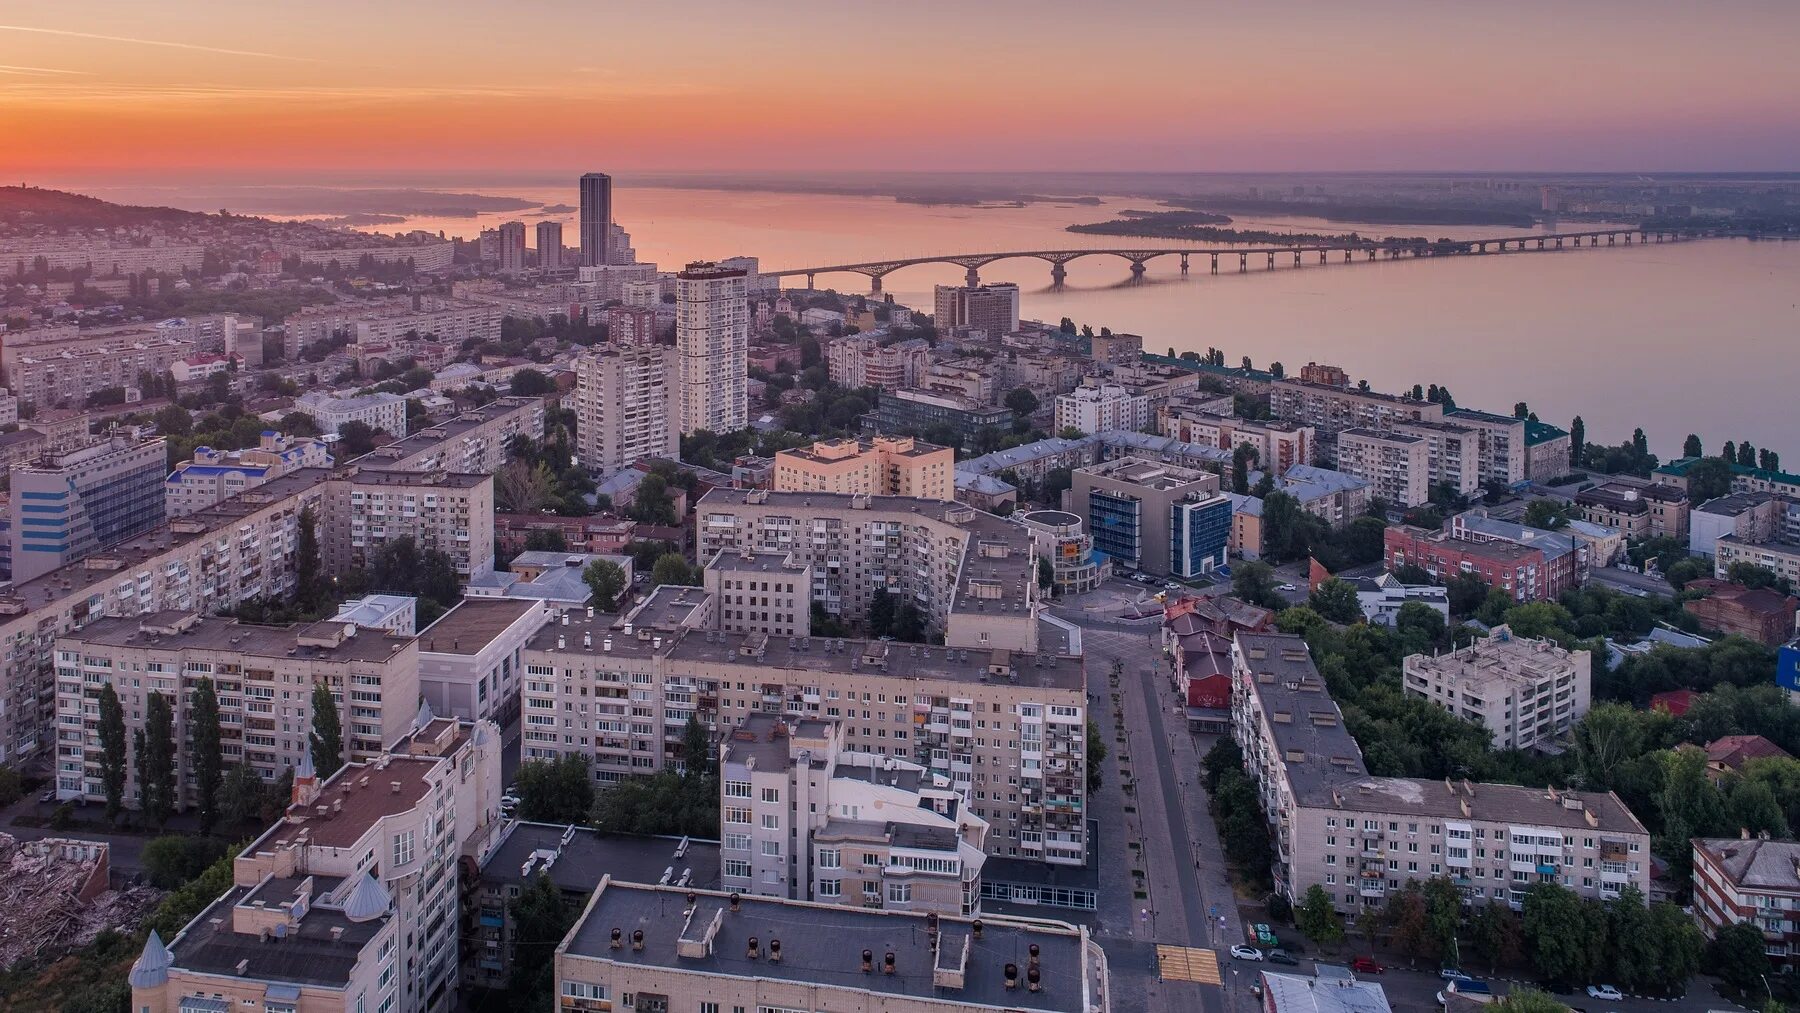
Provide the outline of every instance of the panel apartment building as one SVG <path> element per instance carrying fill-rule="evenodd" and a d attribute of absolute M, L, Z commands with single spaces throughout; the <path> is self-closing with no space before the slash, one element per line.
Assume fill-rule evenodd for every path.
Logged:
<path fill-rule="evenodd" d="M 734 432 L 748 423 L 747 384 L 748 318 L 746 271 L 711 263 L 691 263 L 676 276 L 676 348 L 679 354 L 677 400 L 681 436 L 703 429 L 716 433 Z"/>
<path fill-rule="evenodd" d="M 857 334 L 831 340 L 826 344 L 825 355 L 830 379 L 841 386 L 853 389 L 870 386 L 892 391 L 922 385 L 930 359 L 930 346 L 922 339 L 910 339 L 884 346 L 874 335 Z"/>
<path fill-rule="evenodd" d="M 1446 654 L 1410 654 L 1403 663 L 1405 693 L 1425 698 L 1461 718 L 1481 724 L 1489 733 L 1495 750 L 1527 749 L 1559 740 L 1588 712 L 1591 700 L 1591 656 L 1587 650 L 1568 651 L 1551 641 L 1515 636 L 1507 626 L 1495 626 L 1488 636 Z"/>
<path fill-rule="evenodd" d="M 1613 900 L 1629 885 L 1648 895 L 1652 861 L 1648 831 L 1615 794 L 1371 775 L 1337 705 L 1331 699 L 1302 638 L 1289 635 L 1237 633 L 1232 648 L 1232 723 L 1247 771 L 1256 782 L 1274 842 L 1273 876 L 1276 889 L 1296 904 L 1312 885 L 1321 885 L 1341 913 L 1379 909 L 1387 896 L 1411 881 L 1447 875 L 1470 902 L 1503 901 L 1517 910 L 1533 884 L 1553 881 L 1586 898 Z"/>
<path fill-rule="evenodd" d="M 422 544 L 446 546 L 458 568 L 492 567 L 492 476 L 365 472 L 347 468 L 336 471 L 309 468 L 271 481 L 236 498 L 160 526 L 85 559 L 0 590 L 0 759 L 9 762 L 49 747 L 56 722 L 56 684 L 53 659 L 55 639 L 105 616 L 137 616 L 149 612 L 229 609 L 255 597 L 283 597 L 293 592 L 300 516 L 310 508 L 315 516 L 324 569 L 336 575 L 361 565 L 374 541 L 411 535 Z"/>
<path fill-rule="evenodd" d="M 162 377 L 177 362 L 195 354 L 195 342 L 173 338 L 156 326 L 145 324 L 94 332 L 75 332 L 70 328 L 64 340 L 28 343 L 23 336 L 10 335 L 7 345 L 0 349 L 0 369 L 6 386 L 19 401 L 44 409 L 67 404 L 79 407 L 88 394 L 113 387 L 136 388 L 143 372 Z"/>
<path fill-rule="evenodd" d="M 676 460 L 679 456 L 679 394 L 678 353 L 674 348 L 647 343 L 643 345 L 591 351 L 576 358 L 574 365 L 577 379 L 574 393 L 577 418 L 576 436 L 579 459 L 586 469 L 600 473 L 613 473 L 643 460 L 660 459 Z"/>
<path fill-rule="evenodd" d="M 810 447 L 780 451 L 774 456 L 773 489 L 779 492 L 823 492 L 858 495 L 894 496 L 946 501 L 954 498 L 954 450 L 904 436 L 876 436 L 859 440 L 847 438 L 814 442 Z"/>
<path fill-rule="evenodd" d="M 840 723 L 845 750 L 912 762 L 957 791 L 972 814 L 989 823 L 988 855 L 1079 865 L 1086 859 L 1086 681 L 1081 658 L 1061 654 L 951 648 L 894 642 L 723 633 L 714 630 L 622 624 L 610 615 L 587 616 L 572 612 L 537 632 L 524 650 L 523 750 L 526 760 L 581 756 L 599 783 L 678 766 L 686 721 L 694 716 L 720 740 L 755 714 Z"/>
<path fill-rule="evenodd" d="M 372 757 L 410 730 L 419 706 L 419 656 L 415 639 L 335 621 L 279 626 L 247 625 L 185 611 L 101 619 L 56 640 L 58 797 L 103 800 L 99 698 L 103 685 L 112 685 L 123 706 L 128 743 L 144 727 L 148 696 L 160 692 L 174 712 L 178 809 L 194 804 L 196 790 L 189 748 L 192 694 L 198 679 L 211 678 L 218 694 L 223 755 L 226 765 L 248 764 L 265 782 L 308 763 L 314 685 L 323 681 L 337 700 L 348 760 Z M 136 808 L 141 792 L 134 764 L 127 764 L 127 807 Z"/>
<path fill-rule="evenodd" d="M 360 469 L 413 472 L 442 471 L 471 474 L 493 474 L 509 460 L 508 446 L 517 435 L 540 441 L 544 437 L 545 405 L 543 398 L 534 397 L 504 397 L 435 423 L 355 460 Z"/>
<path fill-rule="evenodd" d="M 912 601 L 951 647 L 1029 651 L 1038 650 L 1036 565 L 1029 533 L 1017 524 L 958 503 L 902 497 L 712 489 L 696 504 L 698 558 L 711 559 L 720 551 L 750 549 L 793 554 L 796 562 L 811 568 L 810 597 L 828 612 L 856 622 L 864 619 L 873 595 L 884 591 Z"/>

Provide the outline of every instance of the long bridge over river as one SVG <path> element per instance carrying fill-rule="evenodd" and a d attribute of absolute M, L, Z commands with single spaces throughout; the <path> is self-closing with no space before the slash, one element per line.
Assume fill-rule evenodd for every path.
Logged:
<path fill-rule="evenodd" d="M 1208 258 L 1211 274 L 1220 274 L 1220 259 L 1236 257 L 1238 272 L 1249 272 L 1253 259 L 1264 258 L 1267 270 L 1276 268 L 1278 260 L 1290 258 L 1296 268 L 1310 255 L 1320 264 L 1328 263 L 1332 255 L 1339 255 L 1343 261 L 1479 255 L 1494 253 L 1550 251 L 1568 248 L 1650 244 L 1712 237 L 1723 234 L 1718 228 L 1622 228 L 1545 234 L 1519 238 L 1420 240 L 1353 240 L 1314 242 L 1280 246 L 1145 246 L 952 254 L 759 272 L 759 278 L 805 276 L 809 290 L 819 274 L 854 273 L 869 277 L 871 292 L 881 293 L 883 277 L 900 269 L 925 264 L 950 264 L 965 268 L 967 285 L 979 285 L 981 268 L 998 261 L 1025 258 L 1049 262 L 1053 284 L 1064 283 L 1067 263 L 1083 257 L 1117 257 L 1129 262 L 1132 277 L 1142 277 L 1149 261 L 1164 257 L 1179 257 L 1181 273 L 1188 274 L 1191 258 Z"/>

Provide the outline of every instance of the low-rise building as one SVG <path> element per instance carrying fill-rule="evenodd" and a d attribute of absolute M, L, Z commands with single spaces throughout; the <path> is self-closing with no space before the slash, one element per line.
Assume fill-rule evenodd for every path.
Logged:
<path fill-rule="evenodd" d="M 1262 989 L 1262 999 L 1259 1005 L 1263 1013 L 1391 1013 L 1392 1008 L 1381 985 L 1371 981 L 1362 981 L 1347 975 L 1327 975 L 1323 967 L 1316 967 L 1314 976 L 1263 971 L 1258 972 Z"/>
<path fill-rule="evenodd" d="M 974 920 L 925 913 L 890 911 L 617 882 L 604 877 L 577 923 L 555 954 L 557 992 L 573 1005 L 621 1001 L 626 994 L 668 1010 L 741 1008 L 769 1012 L 807 1009 L 883 1010 L 889 1013 L 958 1013 L 965 1010 L 1026 1008 L 1044 1013 L 1110 1013 L 1112 992 L 1104 953 L 1083 928 L 1050 921 L 1018 921 L 990 915 Z"/>
<path fill-rule="evenodd" d="M 1466 720 L 1478 723 L 1489 732 L 1495 750 L 1526 749 L 1560 740 L 1588 711 L 1591 700 L 1591 656 L 1586 650 L 1568 651 L 1551 641 L 1514 636 L 1506 625 L 1496 626 L 1486 637 L 1445 654 L 1412 654 L 1403 661 L 1404 692 L 1425 698 Z"/>
<path fill-rule="evenodd" d="M 877 411 L 865 421 L 865 430 L 871 418 L 875 432 L 891 433 L 912 432 L 927 436 L 939 429 L 955 434 L 958 447 L 969 452 L 978 449 L 985 438 L 997 437 L 1011 430 L 1015 415 L 1011 409 L 999 405 L 985 404 L 960 395 L 938 393 L 930 390 L 909 388 L 893 391 L 883 391 Z"/>
<path fill-rule="evenodd" d="M 1741 540 L 1736 535 L 1724 535 L 1715 540 L 1714 574 L 1722 580 L 1728 577 L 1732 566 L 1740 563 L 1765 568 L 1794 586 L 1800 586 L 1800 545 L 1785 541 L 1749 542 Z"/>
<path fill-rule="evenodd" d="M 192 460 L 180 462 L 164 481 L 165 514 L 169 517 L 179 517 L 205 509 L 273 479 L 302 468 L 329 468 L 335 463 L 324 442 L 304 437 L 289 437 L 273 431 L 264 431 L 257 447 L 227 451 L 201 446 L 195 448 Z"/>
<path fill-rule="evenodd" d="M 1075 514 L 1058 510 L 1037 510 L 1013 516 L 1028 529 L 1038 558 L 1049 561 L 1052 575 L 1051 589 L 1056 595 L 1077 594 L 1094 590 L 1111 575 L 1111 558 L 1095 550 L 1092 537 L 1085 533 L 1082 518 Z"/>
<path fill-rule="evenodd" d="M 382 392 L 346 397 L 337 397 L 315 391 L 303 395 L 294 402 L 294 409 L 313 417 L 322 433 L 337 434 L 342 426 L 350 422 L 359 422 L 374 430 L 385 432 L 397 437 L 403 437 L 407 434 L 406 399 L 398 395 Z"/>
<path fill-rule="evenodd" d="M 1670 537 L 1687 541 L 1689 507 L 1685 490 L 1670 485 L 1615 478 L 1576 493 L 1575 504 L 1584 520 L 1616 529 L 1628 542 L 1653 537 Z"/>
<path fill-rule="evenodd" d="M 1392 573 L 1383 573 L 1371 577 L 1357 577 L 1347 579 L 1356 590 L 1361 611 L 1370 623 L 1390 627 L 1394 626 L 1401 607 L 1410 602 L 1420 603 L 1438 612 L 1448 625 L 1449 617 L 1448 591 L 1444 586 L 1431 584 L 1417 585 L 1402 584 Z"/>
<path fill-rule="evenodd" d="M 1785 514 L 1783 500 L 1767 492 L 1736 492 L 1692 506 L 1689 516 L 1689 554 L 1709 558 L 1715 557 L 1718 539 L 1732 535 L 1742 543 L 1759 543 L 1773 541 L 1781 529 Z"/>
<path fill-rule="evenodd" d="M 1218 475 L 1134 457 L 1121 457 L 1073 471 L 1069 503 L 1093 537 L 1095 549 L 1123 565 L 1157 576 L 1195 577 L 1224 564 L 1232 531 L 1231 500 L 1220 493 Z"/>
<path fill-rule="evenodd" d="M 1720 579 L 1703 578 L 1684 585 L 1684 591 L 1705 592 L 1705 596 L 1683 602 L 1682 609 L 1694 616 L 1708 629 L 1716 629 L 1728 634 L 1739 634 L 1770 646 L 1782 645 L 1794 637 L 1800 600 L 1791 595 L 1784 595 L 1771 588 L 1752 589 Z"/>
<path fill-rule="evenodd" d="M 1433 531 L 1409 525 L 1388 527 L 1384 533 L 1384 566 L 1389 573 L 1406 564 L 1419 566 L 1435 578 L 1446 581 L 1463 573 L 1473 573 L 1491 586 L 1503 589 L 1517 601 L 1554 600 L 1573 585 L 1573 553 L 1564 552 L 1560 558 L 1568 564 L 1552 566 L 1543 548 L 1505 541 L 1458 539 L 1448 530 Z"/>
<path fill-rule="evenodd" d="M 1722 929 L 1745 921 L 1762 932 L 1765 954 L 1780 970 L 1791 970 L 1800 960 L 1800 841 L 1749 838 L 1695 839 L 1692 844 L 1693 912 L 1707 938 L 1715 938 Z"/>
<path fill-rule="evenodd" d="M 772 490 L 783 492 L 812 492 L 911 497 L 935 500 L 954 499 L 954 450 L 905 436 L 876 436 L 867 438 L 818 441 L 808 447 L 779 451 L 775 457 Z"/>
<path fill-rule="evenodd" d="M 1367 482 L 1373 495 L 1401 507 L 1414 507 L 1429 501 L 1433 474 L 1430 463 L 1431 443 L 1421 436 L 1356 427 L 1343 430 L 1337 434 L 1336 470 Z"/>

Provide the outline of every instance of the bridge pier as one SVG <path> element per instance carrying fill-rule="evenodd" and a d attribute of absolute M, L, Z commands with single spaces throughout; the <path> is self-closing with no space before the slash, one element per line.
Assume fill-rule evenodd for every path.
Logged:
<path fill-rule="evenodd" d="M 1063 263 L 1059 262 L 1053 262 L 1051 271 L 1052 285 L 1060 287 L 1065 283 L 1066 277 L 1066 269 Z"/>
<path fill-rule="evenodd" d="M 1275 253 L 1271 252 L 1267 254 L 1267 269 L 1272 270 L 1275 268 Z"/>
<path fill-rule="evenodd" d="M 1210 255 L 1210 268 L 1211 274 L 1216 275 L 1219 273 L 1219 254 L 1215 253 Z"/>
<path fill-rule="evenodd" d="M 976 287 L 980 285 L 980 281 L 979 272 L 977 267 L 972 266 L 967 269 L 965 279 L 966 287 Z"/>
<path fill-rule="evenodd" d="M 1616 241 L 1617 237 L 1616 234 L 1609 234 L 1607 237 L 1607 243 L 1608 247 L 1616 245 Z"/>
<path fill-rule="evenodd" d="M 1180 273 L 1185 276 L 1189 273 L 1189 255 L 1183 252 L 1180 256 Z"/>
<path fill-rule="evenodd" d="M 877 274 L 872 274 L 870 277 L 870 290 L 872 295 L 879 295 L 883 292 L 882 276 Z"/>
<path fill-rule="evenodd" d="M 1318 263 L 1323 264 L 1327 263 L 1327 252 L 1322 249 L 1318 251 Z"/>
<path fill-rule="evenodd" d="M 1302 266 L 1302 255 L 1300 251 L 1296 250 L 1293 253 L 1293 266 L 1298 267 Z"/>
<path fill-rule="evenodd" d="M 1562 238 L 1558 237 L 1555 241 L 1554 245 L 1556 249 L 1562 249 L 1564 246 L 1564 242 Z"/>
<path fill-rule="evenodd" d="M 1373 261 L 1377 259 L 1377 251 L 1374 247 L 1367 250 L 1367 261 Z"/>
<path fill-rule="evenodd" d="M 815 287 L 815 275 L 809 272 L 806 276 L 807 285 L 806 286 L 808 290 L 813 290 Z"/>
<path fill-rule="evenodd" d="M 1537 243 L 1537 249 L 1541 251 L 1546 249 L 1546 241 L 1541 238 L 1536 241 Z"/>
<path fill-rule="evenodd" d="M 1240 253 L 1240 274 L 1247 271 L 1248 256 L 1247 253 Z"/>
<path fill-rule="evenodd" d="M 1141 280 L 1146 271 L 1145 263 L 1141 260 L 1132 260 L 1130 270 L 1133 280 Z"/>

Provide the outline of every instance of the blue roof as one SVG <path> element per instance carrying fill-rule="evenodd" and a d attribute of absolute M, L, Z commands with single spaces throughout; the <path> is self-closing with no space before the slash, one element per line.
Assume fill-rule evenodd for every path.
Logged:
<path fill-rule="evenodd" d="M 1546 423 L 1527 421 L 1525 427 L 1526 445 L 1531 446 L 1570 436 L 1567 431 Z"/>

